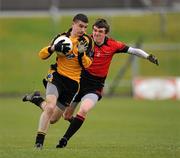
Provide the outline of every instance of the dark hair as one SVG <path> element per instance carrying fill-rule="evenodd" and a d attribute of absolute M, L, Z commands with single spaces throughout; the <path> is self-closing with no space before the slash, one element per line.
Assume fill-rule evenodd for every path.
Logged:
<path fill-rule="evenodd" d="M 105 33 L 108 33 L 110 31 L 110 27 L 106 20 L 102 18 L 98 18 L 100 19 L 97 19 L 93 25 L 93 27 L 96 26 L 98 28 L 105 28 Z"/>
<path fill-rule="evenodd" d="M 85 22 L 83 23 L 88 23 L 88 17 L 85 15 L 80 13 L 80 14 L 75 15 L 73 19 L 73 22 L 75 22 L 79 20 L 80 21 Z"/>

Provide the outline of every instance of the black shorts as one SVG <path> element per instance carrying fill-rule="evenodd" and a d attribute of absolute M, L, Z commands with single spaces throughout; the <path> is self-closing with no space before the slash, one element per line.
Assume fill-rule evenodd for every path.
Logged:
<path fill-rule="evenodd" d="M 105 76 L 104 78 L 102 78 L 95 76 L 92 75 L 86 71 L 83 71 L 81 75 L 80 86 L 80 90 L 77 96 L 75 97 L 74 102 L 80 102 L 83 96 L 87 95 L 85 94 L 93 93 L 98 95 L 98 99 L 99 101 L 102 97 L 102 93 L 104 85 L 105 80 Z"/>
<path fill-rule="evenodd" d="M 79 84 L 78 82 L 71 79 L 67 77 L 63 76 L 56 72 L 53 72 L 52 76 L 54 76 L 51 79 L 51 83 L 55 85 L 57 88 L 59 95 L 58 100 L 61 104 L 65 106 L 69 106 L 77 94 L 79 89 Z"/>

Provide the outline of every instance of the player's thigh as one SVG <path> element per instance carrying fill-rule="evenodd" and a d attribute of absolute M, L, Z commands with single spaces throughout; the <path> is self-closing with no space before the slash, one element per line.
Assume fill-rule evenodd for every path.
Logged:
<path fill-rule="evenodd" d="M 54 106 L 55 107 L 57 101 L 58 95 L 57 87 L 53 84 L 48 82 L 46 90 L 46 101 L 48 105 L 49 103 L 49 106 Z"/>

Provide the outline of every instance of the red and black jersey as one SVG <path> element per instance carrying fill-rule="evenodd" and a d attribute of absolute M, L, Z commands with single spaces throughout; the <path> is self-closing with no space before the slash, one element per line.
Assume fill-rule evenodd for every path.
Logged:
<path fill-rule="evenodd" d="M 92 93 L 97 94 L 99 100 L 100 100 L 102 96 L 102 92 L 104 85 L 105 80 L 108 73 L 108 72 L 113 55 L 117 53 L 125 53 L 128 51 L 129 47 L 123 43 L 118 41 L 116 41 L 110 38 L 105 38 L 105 39 L 104 43 L 100 46 L 99 46 L 95 44 L 94 47 L 94 58 L 92 63 L 91 66 L 82 71 L 81 75 L 80 86 L 80 90 L 78 94 L 75 99 L 75 102 L 80 102 L 82 97 L 86 95 L 87 94 Z"/>
<path fill-rule="evenodd" d="M 86 69 L 91 75 L 100 77 L 105 78 L 107 76 L 111 61 L 114 54 L 117 53 L 127 52 L 127 51 L 129 47 L 125 44 L 119 41 L 117 41 L 113 39 L 106 37 L 104 43 L 100 46 L 99 46 L 95 44 L 94 47 L 94 57 L 93 62 L 90 67 L 89 67 Z"/>

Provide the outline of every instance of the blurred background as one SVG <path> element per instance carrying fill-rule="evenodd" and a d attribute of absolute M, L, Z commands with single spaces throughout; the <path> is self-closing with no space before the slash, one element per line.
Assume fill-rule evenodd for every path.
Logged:
<path fill-rule="evenodd" d="M 82 13 L 87 14 L 90 20 L 88 29 L 88 33 L 91 34 L 93 22 L 99 17 L 107 19 L 111 26 L 110 36 L 125 43 L 130 46 L 141 48 L 150 54 L 154 54 L 159 59 L 160 65 L 158 67 L 142 59 L 126 55 L 118 55 L 114 56 L 104 90 L 105 96 L 133 96 L 138 98 L 159 99 L 180 98 L 180 83 L 179 79 L 180 69 L 180 0 L 97 0 L 30 0 L 0 0 L 0 96 L 20 96 L 24 94 L 38 89 L 43 92 L 42 79 L 45 76 L 50 64 L 55 61 L 55 56 L 47 61 L 43 61 L 39 59 L 37 54 L 40 49 L 48 44 L 57 33 L 66 31 L 71 25 L 71 21 L 73 16 L 78 13 Z"/>

